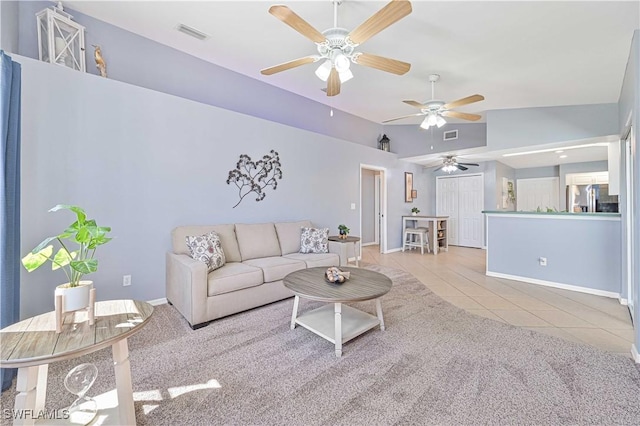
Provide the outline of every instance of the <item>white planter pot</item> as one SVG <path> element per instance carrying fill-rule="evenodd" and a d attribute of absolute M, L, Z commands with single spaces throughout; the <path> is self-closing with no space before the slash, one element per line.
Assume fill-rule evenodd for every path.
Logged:
<path fill-rule="evenodd" d="M 413 212 L 410 214 L 413 216 L 417 216 L 417 213 Z"/>
<path fill-rule="evenodd" d="M 80 281 L 78 287 L 69 287 L 69 283 L 67 283 L 57 286 L 55 290 L 55 296 L 62 295 L 63 297 L 63 301 L 62 312 L 69 312 L 89 307 L 90 291 L 93 287 L 93 281 L 88 280 Z"/>

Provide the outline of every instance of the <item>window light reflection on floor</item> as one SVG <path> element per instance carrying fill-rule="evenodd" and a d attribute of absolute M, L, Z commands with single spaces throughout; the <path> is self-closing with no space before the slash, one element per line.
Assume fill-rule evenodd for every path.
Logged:
<path fill-rule="evenodd" d="M 217 380 L 211 379 L 206 383 L 202 384 L 188 385 L 176 387 L 169 388 L 167 389 L 172 399 L 184 394 L 197 390 L 221 388 L 221 386 Z"/>

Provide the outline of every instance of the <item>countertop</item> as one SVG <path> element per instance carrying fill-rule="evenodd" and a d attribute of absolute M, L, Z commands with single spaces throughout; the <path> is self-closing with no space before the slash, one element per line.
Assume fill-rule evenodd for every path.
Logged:
<path fill-rule="evenodd" d="M 484 210 L 481 212 L 486 214 L 505 215 L 530 215 L 549 216 L 553 216 L 576 217 L 576 218 L 583 217 L 606 217 L 617 218 L 621 217 L 621 213 L 587 212 L 582 212 L 578 213 L 562 211 L 545 212 L 529 211 L 513 211 L 495 210 L 497 211 L 489 210 Z"/>

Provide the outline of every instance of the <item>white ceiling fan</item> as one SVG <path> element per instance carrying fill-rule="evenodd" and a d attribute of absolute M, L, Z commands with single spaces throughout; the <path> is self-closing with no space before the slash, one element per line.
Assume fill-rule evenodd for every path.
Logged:
<path fill-rule="evenodd" d="M 306 64 L 325 60 L 315 72 L 320 79 L 327 82 L 326 96 L 334 96 L 340 93 L 341 84 L 354 77 L 349 67 L 352 62 L 361 65 L 400 75 L 404 74 L 409 71 L 411 64 L 401 61 L 356 51 L 357 47 L 370 38 L 389 26 L 411 13 L 412 9 L 410 1 L 404 0 L 393 0 L 351 32 L 337 25 L 337 8 L 343 0 L 332 0 L 334 7 L 334 26 L 321 33 L 287 7 L 283 5 L 273 5 L 268 12 L 315 43 L 317 47 L 318 54 L 308 56 L 260 70 L 263 75 L 270 75 Z"/>
<path fill-rule="evenodd" d="M 444 117 L 452 117 L 466 120 L 475 121 L 479 120 L 481 116 L 477 114 L 473 114 L 454 111 L 451 109 L 472 103 L 484 100 L 482 95 L 477 94 L 460 99 L 452 102 L 446 103 L 443 101 L 435 99 L 435 84 L 441 76 L 437 74 L 432 74 L 428 77 L 431 84 L 432 97 L 430 101 L 422 103 L 412 100 L 404 100 L 403 102 L 407 104 L 420 109 L 420 113 L 403 116 L 384 121 L 382 123 L 387 123 L 393 121 L 416 116 L 426 116 L 425 120 L 420 124 L 420 128 L 427 129 L 432 126 L 436 126 L 439 128 L 446 124 Z"/>

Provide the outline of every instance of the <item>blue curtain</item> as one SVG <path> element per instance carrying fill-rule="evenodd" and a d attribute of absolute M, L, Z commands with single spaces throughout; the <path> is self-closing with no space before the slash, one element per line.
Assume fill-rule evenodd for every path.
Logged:
<path fill-rule="evenodd" d="M 0 128 L 1 132 L 0 195 L 0 327 L 5 327 L 19 321 L 20 289 L 20 154 L 20 100 L 21 66 L 0 50 Z M 12 380 L 16 373 L 16 369 L 0 369 L 0 375 L 3 391 L 11 386 Z"/>

